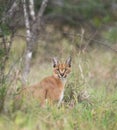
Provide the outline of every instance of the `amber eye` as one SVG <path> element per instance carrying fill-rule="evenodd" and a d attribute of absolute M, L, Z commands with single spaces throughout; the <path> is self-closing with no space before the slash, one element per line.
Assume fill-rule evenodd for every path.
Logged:
<path fill-rule="evenodd" d="M 59 71 L 59 69 L 58 69 L 55 70 L 57 74 Z"/>
<path fill-rule="evenodd" d="M 69 71 L 67 70 L 69 69 L 65 68 L 65 72 Z"/>
<path fill-rule="evenodd" d="M 67 70 L 65 71 L 67 74 L 71 72 L 70 71 L 69 69 L 65 69 Z"/>

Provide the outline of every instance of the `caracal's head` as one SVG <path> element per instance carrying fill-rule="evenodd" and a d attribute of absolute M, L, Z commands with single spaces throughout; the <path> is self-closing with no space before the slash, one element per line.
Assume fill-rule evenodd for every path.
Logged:
<path fill-rule="evenodd" d="M 54 58 L 53 59 L 53 75 L 56 77 L 61 79 L 66 78 L 71 71 L 71 57 L 69 57 L 66 61 L 62 63 L 63 62 L 58 61 L 58 59 Z"/>

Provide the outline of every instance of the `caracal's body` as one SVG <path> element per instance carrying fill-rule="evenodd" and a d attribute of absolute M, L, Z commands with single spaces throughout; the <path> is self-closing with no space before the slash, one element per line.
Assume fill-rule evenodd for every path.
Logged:
<path fill-rule="evenodd" d="M 29 87 L 26 87 L 22 90 L 21 95 L 22 93 L 26 95 L 28 94 L 28 95 L 33 97 L 39 100 L 42 106 L 45 105 L 46 100 L 50 101 L 51 102 L 57 101 L 58 102 L 58 106 L 59 106 L 63 98 L 64 94 L 64 90 L 65 84 L 67 79 L 66 79 L 68 74 L 70 73 L 71 69 L 71 58 L 69 57 L 66 61 L 65 63 L 60 63 L 55 57 L 53 60 L 53 75 L 45 78 L 39 83 L 36 84 Z"/>

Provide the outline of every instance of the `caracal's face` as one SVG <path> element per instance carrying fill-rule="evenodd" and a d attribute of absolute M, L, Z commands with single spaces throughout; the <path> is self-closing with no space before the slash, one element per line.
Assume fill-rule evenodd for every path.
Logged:
<path fill-rule="evenodd" d="M 58 61 L 58 60 L 54 58 L 53 61 L 53 75 L 56 77 L 61 79 L 66 78 L 71 71 L 71 57 L 69 57 L 66 61 L 65 63 L 62 63 Z"/>

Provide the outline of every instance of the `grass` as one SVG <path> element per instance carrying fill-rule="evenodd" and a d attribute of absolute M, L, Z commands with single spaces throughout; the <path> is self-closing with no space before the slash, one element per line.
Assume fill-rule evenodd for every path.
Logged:
<path fill-rule="evenodd" d="M 74 104 L 76 105 L 72 108 L 68 108 L 64 105 L 59 109 L 55 106 L 48 106 L 44 109 L 42 109 L 38 107 L 36 107 L 36 104 L 32 104 L 31 108 L 27 108 L 27 112 L 19 111 L 13 113 L 8 117 L 4 115 L 1 116 L 0 123 L 0 129 L 4 130 L 8 129 L 9 130 L 25 130 L 23 129 L 30 130 L 34 129 L 47 130 L 54 130 L 52 129 L 61 130 L 61 129 L 68 130 L 78 130 L 76 129 L 85 130 L 83 129 L 92 130 L 99 130 L 97 129 L 104 130 L 116 130 L 117 126 L 117 113 L 116 106 L 117 104 L 113 102 L 113 99 L 109 97 L 105 101 L 105 98 L 101 97 L 100 101 L 95 101 L 93 105 L 91 106 L 89 105 L 88 107 L 86 104 L 80 103 Z"/>
<path fill-rule="evenodd" d="M 116 68 L 117 63 L 116 54 L 113 53 L 104 49 L 97 48 L 97 46 L 83 53 L 79 53 L 78 50 L 73 48 L 73 45 L 69 45 L 67 40 L 64 39 L 60 41 L 61 43 L 62 49 L 61 51 L 57 43 L 53 44 L 48 44 L 48 50 L 45 50 L 46 43 L 42 43 L 39 47 L 38 51 L 40 55 L 35 57 L 32 62 L 31 70 L 28 81 L 30 85 L 31 84 L 38 82 L 44 77 L 52 74 L 52 69 L 50 56 L 54 55 L 58 55 L 59 50 L 60 52 L 60 57 L 65 57 L 71 53 L 73 58 L 72 67 L 72 74 L 68 77 L 68 81 L 66 85 L 64 99 L 61 107 L 57 109 L 56 105 L 50 106 L 47 104 L 46 108 L 42 109 L 37 102 L 33 100 L 27 101 L 28 103 L 23 110 L 19 109 L 12 112 L 12 104 L 11 106 L 13 100 L 9 94 L 8 98 L 8 102 L 7 100 L 6 105 L 7 112 L 1 113 L 0 118 L 0 130 L 116 130 L 117 128 L 117 77 L 116 72 L 117 66 Z M 12 52 L 11 50 L 11 55 L 9 64 L 12 64 L 16 58 L 20 55 L 20 51 L 23 49 L 17 51 L 17 46 L 15 43 Z M 83 94 L 87 97 L 83 98 L 82 96 L 82 100 L 79 100 L 79 95 L 83 96 Z M 15 86 L 19 87 L 21 83 L 15 83 Z M 50 50 L 55 47 L 55 52 L 54 50 Z M 19 67 L 16 63 L 16 68 Z M 24 47 L 22 43 L 22 48 Z M 49 57 L 47 60 L 47 56 Z M 62 53 L 65 52 L 65 54 Z M 88 99 L 87 96 L 88 94 Z"/>

